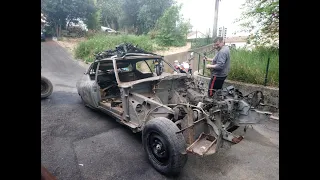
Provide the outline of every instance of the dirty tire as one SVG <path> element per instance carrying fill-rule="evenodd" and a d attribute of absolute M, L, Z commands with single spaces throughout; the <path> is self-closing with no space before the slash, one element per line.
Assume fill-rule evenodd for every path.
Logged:
<path fill-rule="evenodd" d="M 42 99 L 46 98 L 52 94 L 53 90 L 53 86 L 51 82 L 51 81 L 46 78 L 42 76 L 41 77 L 41 99 Z"/>
<path fill-rule="evenodd" d="M 154 168 L 161 173 L 165 175 L 172 176 L 178 175 L 181 171 L 185 164 L 187 160 L 186 145 L 184 137 L 181 133 L 177 134 L 175 133 L 180 130 L 172 121 L 166 118 L 162 117 L 157 117 L 147 122 L 142 132 L 142 141 L 143 145 L 148 157 L 148 159 Z"/>

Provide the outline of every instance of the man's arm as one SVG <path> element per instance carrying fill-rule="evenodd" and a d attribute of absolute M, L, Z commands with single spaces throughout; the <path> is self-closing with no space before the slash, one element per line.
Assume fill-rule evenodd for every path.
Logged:
<path fill-rule="evenodd" d="M 213 57 L 212 59 L 205 57 L 204 56 L 204 60 L 212 62 L 213 61 Z"/>
<path fill-rule="evenodd" d="M 221 52 L 217 58 L 216 64 L 212 65 L 211 64 L 207 64 L 206 67 L 207 68 L 218 70 L 222 70 L 226 61 L 227 58 L 227 54 L 222 52 Z"/>

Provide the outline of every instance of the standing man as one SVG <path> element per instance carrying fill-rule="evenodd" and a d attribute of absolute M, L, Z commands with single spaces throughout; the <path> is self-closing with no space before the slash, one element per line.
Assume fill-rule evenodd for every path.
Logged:
<path fill-rule="evenodd" d="M 207 64 L 206 67 L 207 68 L 211 70 L 211 79 L 209 83 L 208 90 L 208 96 L 211 97 L 214 95 L 214 90 L 221 89 L 222 89 L 223 84 L 228 75 L 230 68 L 230 51 L 228 46 L 225 46 L 225 44 L 222 37 L 218 37 L 213 41 L 214 43 L 213 48 L 218 50 L 218 51 L 214 58 L 210 59 L 206 57 L 205 58 L 206 61 L 211 61 L 212 63 L 211 64 Z"/>

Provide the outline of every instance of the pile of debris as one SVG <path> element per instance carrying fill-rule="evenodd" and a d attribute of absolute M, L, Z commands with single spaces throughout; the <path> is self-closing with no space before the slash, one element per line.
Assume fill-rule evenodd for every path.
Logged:
<path fill-rule="evenodd" d="M 114 50 L 108 50 L 100 52 L 96 54 L 95 53 L 95 58 L 98 60 L 111 57 L 113 56 L 122 57 L 129 53 L 141 53 L 145 54 L 158 55 L 150 52 L 148 52 L 142 49 L 137 47 L 137 45 L 135 46 L 129 43 L 124 43 L 117 46 L 116 46 Z"/>

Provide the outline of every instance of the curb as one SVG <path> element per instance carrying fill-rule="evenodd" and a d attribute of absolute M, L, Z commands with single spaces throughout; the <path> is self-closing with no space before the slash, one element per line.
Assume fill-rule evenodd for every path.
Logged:
<path fill-rule="evenodd" d="M 82 60 L 80 59 L 74 59 L 75 62 L 79 65 L 87 69 L 87 67 L 88 69 L 91 63 L 87 64 Z"/>
<path fill-rule="evenodd" d="M 274 116 L 270 116 L 270 119 L 279 121 L 279 117 Z"/>

